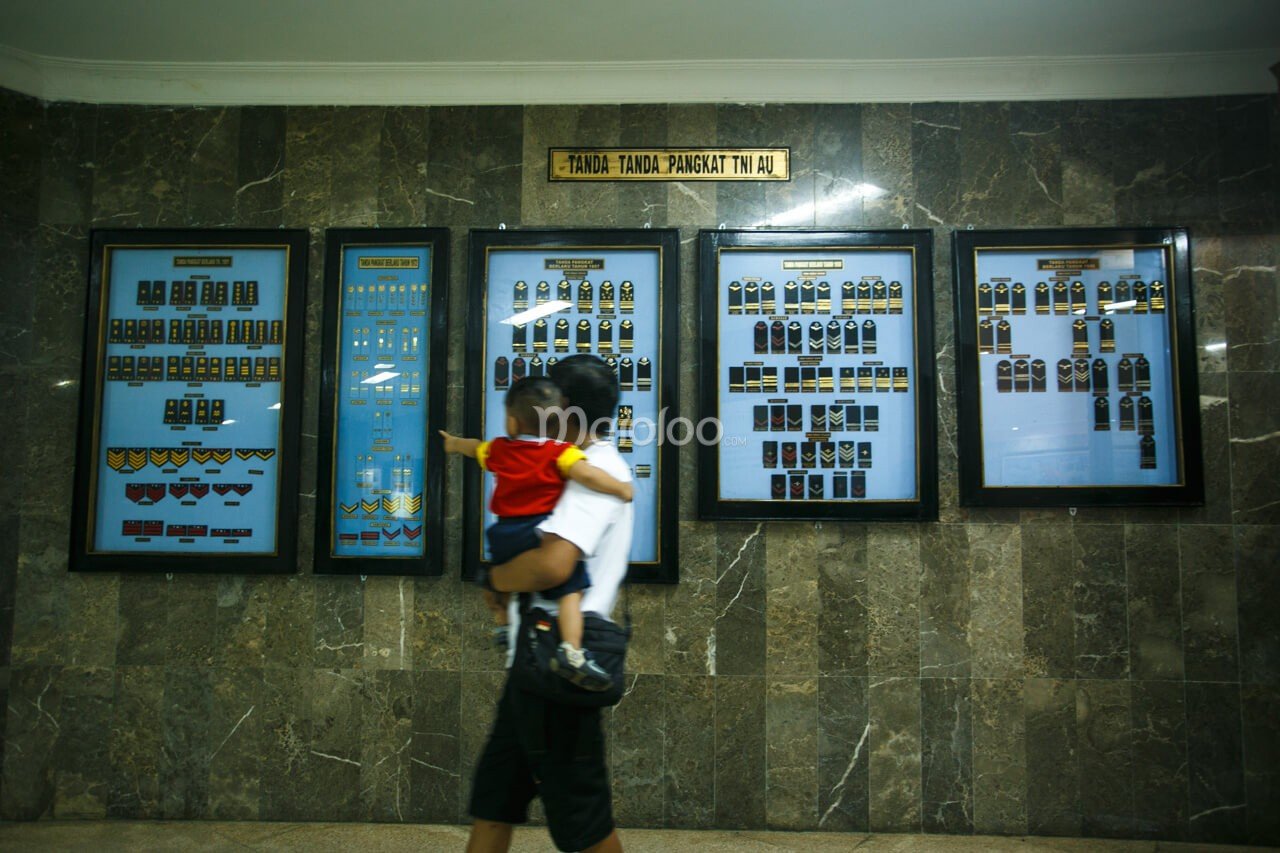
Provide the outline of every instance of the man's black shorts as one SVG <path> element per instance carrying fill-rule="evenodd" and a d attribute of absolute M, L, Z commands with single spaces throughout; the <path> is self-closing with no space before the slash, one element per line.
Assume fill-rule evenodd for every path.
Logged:
<path fill-rule="evenodd" d="M 579 851 L 601 842 L 614 830 L 599 708 L 581 708 L 554 704 L 517 690 L 508 676 L 493 728 L 476 767 L 468 813 L 475 819 L 518 825 L 527 822 L 528 806 L 534 795 L 541 798 L 552 839 L 560 850 Z"/>

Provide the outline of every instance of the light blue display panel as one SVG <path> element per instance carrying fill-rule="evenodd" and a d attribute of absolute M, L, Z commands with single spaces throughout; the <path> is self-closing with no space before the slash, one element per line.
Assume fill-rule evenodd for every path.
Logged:
<path fill-rule="evenodd" d="M 635 520 L 631 554 L 632 563 L 649 563 L 659 559 L 659 507 L 662 471 L 659 462 L 661 359 L 661 254 L 656 248 L 490 248 L 488 258 L 483 357 L 483 411 L 484 439 L 505 434 L 504 395 L 512 382 L 526 375 L 542 375 L 558 360 L 580 352 L 598 355 L 614 367 L 620 386 L 619 418 L 614 430 L 617 447 L 633 471 Z M 570 305 L 519 324 L 509 322 L 516 315 L 563 298 Z M 491 474 L 483 475 L 483 523 L 486 528 L 496 520 L 488 508 L 494 484 Z M 488 561 L 487 547 L 480 538 L 484 561 Z"/>
<path fill-rule="evenodd" d="M 335 430 L 332 461 L 331 552 L 335 557 L 422 557 L 425 552 L 425 442 L 430 394 L 430 350 L 432 261 L 430 246 L 342 246 L 337 340 L 338 356 L 334 382 Z"/>
<path fill-rule="evenodd" d="M 1174 296 L 1165 246 L 1127 248 L 977 249 L 975 287 L 983 484 L 988 487 L 1059 486 L 1158 486 L 1179 483 L 1180 474 L 1173 330 Z"/>
<path fill-rule="evenodd" d="M 914 254 L 910 248 L 720 248 L 718 255 L 717 300 L 717 409 L 725 432 L 718 446 L 718 484 L 703 483 L 702 488 L 718 488 L 719 500 L 776 502 L 793 505 L 857 502 L 916 501 L 921 494 L 917 418 L 917 329 Z"/>
<path fill-rule="evenodd" d="M 158 248 L 117 246 L 109 252 L 101 304 L 103 334 L 99 361 L 100 411 L 94 424 L 96 450 L 90 551 L 97 553 L 204 554 L 274 554 L 278 549 L 276 524 L 282 437 L 282 405 L 285 374 L 287 246 L 252 248 L 208 246 Z"/>

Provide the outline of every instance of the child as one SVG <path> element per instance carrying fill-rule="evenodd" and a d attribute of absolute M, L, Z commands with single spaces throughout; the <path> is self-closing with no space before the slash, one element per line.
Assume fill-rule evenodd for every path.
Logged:
<path fill-rule="evenodd" d="M 540 544 L 536 528 L 553 510 L 568 478 L 598 492 L 631 501 L 633 488 L 590 464 L 577 446 L 544 437 L 545 427 L 559 423 L 557 417 L 547 415 L 562 406 L 562 394 L 553 381 L 542 377 L 527 377 L 514 383 L 505 396 L 507 436 L 487 441 L 457 437 L 441 431 L 445 451 L 472 457 L 497 480 L 489 508 L 500 519 L 487 530 L 491 560 L 499 565 Z M 583 562 L 579 561 L 568 582 L 539 594 L 545 598 L 558 600 L 561 644 L 556 656 L 557 673 L 586 689 L 600 691 L 612 686 L 609 675 L 582 648 L 583 619 L 581 609 L 582 591 L 591 585 Z M 486 591 L 486 599 L 499 625 L 506 625 L 506 595 Z"/>

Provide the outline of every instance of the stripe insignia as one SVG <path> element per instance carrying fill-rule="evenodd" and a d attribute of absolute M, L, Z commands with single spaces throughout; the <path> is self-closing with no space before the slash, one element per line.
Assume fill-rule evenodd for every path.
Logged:
<path fill-rule="evenodd" d="M 377 512 L 379 505 L 379 501 L 375 499 L 371 501 L 362 500 L 360 502 L 361 508 L 365 514 L 372 514 Z"/>

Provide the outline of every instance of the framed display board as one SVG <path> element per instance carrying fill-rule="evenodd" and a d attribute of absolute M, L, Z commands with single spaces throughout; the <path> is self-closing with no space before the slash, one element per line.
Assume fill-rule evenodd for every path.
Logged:
<path fill-rule="evenodd" d="M 442 572 L 442 488 L 443 452 L 435 431 L 444 427 L 446 389 L 448 229 L 329 229 L 326 233 L 325 301 L 316 521 L 315 569 L 325 573 L 430 575 Z"/>
<path fill-rule="evenodd" d="M 1203 501 L 1198 395 L 1187 231 L 1179 228 L 1024 231 L 971 231 L 955 233 L 957 373 L 959 408 L 960 497 L 962 505 L 1035 506 L 1195 505 Z"/>
<path fill-rule="evenodd" d="M 470 237 L 466 435 L 487 438 L 505 434 L 504 396 L 512 383 L 525 376 L 544 375 L 557 361 L 573 354 L 593 354 L 607 361 L 618 377 L 621 400 L 613 439 L 633 471 L 635 492 L 630 582 L 677 582 L 677 447 L 665 438 L 666 426 L 675 416 L 677 400 L 677 345 L 678 231 L 673 229 L 611 230 L 475 230 Z M 487 559 L 484 529 L 495 520 L 488 507 L 493 478 L 468 460 L 465 484 L 466 515 L 464 572 L 471 577 Z"/>
<path fill-rule="evenodd" d="M 143 571 L 294 572 L 303 315 L 308 234 L 303 230 L 95 230 L 92 239 L 70 561 L 72 570 Z"/>
<path fill-rule="evenodd" d="M 700 232 L 701 417 L 718 419 L 723 432 L 719 442 L 699 445 L 699 512 L 704 519 L 768 519 L 929 520 L 937 515 L 932 289 L 932 236 L 929 230 L 813 232 L 751 230 Z"/>

